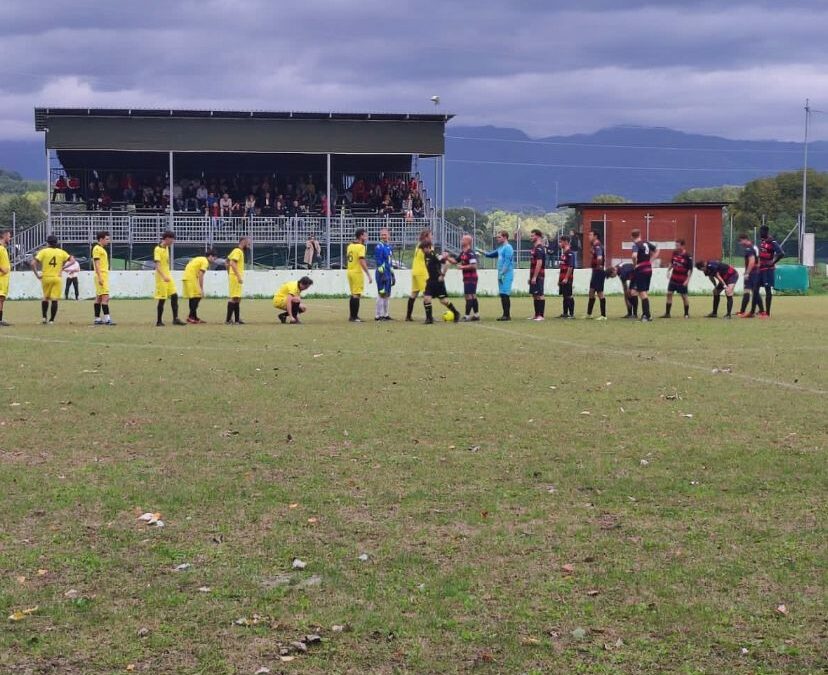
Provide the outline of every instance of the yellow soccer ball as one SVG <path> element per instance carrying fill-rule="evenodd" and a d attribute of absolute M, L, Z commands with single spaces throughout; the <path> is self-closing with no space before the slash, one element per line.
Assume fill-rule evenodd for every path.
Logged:
<path fill-rule="evenodd" d="M 453 312 L 450 310 L 445 311 L 442 316 L 443 321 L 448 322 L 453 322 L 455 317 Z"/>

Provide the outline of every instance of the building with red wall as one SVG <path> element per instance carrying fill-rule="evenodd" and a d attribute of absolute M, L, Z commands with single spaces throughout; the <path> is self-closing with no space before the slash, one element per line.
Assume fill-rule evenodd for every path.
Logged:
<path fill-rule="evenodd" d="M 629 233 L 634 229 L 640 229 L 643 238 L 657 245 L 658 255 L 652 260 L 655 267 L 668 267 L 676 238 L 685 239 L 687 249 L 696 260 L 720 259 L 722 255 L 723 225 L 723 210 L 727 202 L 691 202 L 686 203 L 565 203 L 558 206 L 575 209 L 583 238 L 584 255 L 580 257 L 583 265 L 589 266 L 588 232 L 595 231 L 599 233 L 604 244 L 607 265 L 630 261 L 632 239 Z"/>

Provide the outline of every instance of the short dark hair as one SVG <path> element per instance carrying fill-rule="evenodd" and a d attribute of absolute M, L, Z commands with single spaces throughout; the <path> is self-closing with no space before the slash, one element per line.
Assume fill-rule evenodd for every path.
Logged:
<path fill-rule="evenodd" d="M 355 239 L 359 239 L 362 235 L 366 233 L 366 229 L 362 228 L 360 228 L 355 231 Z"/>
<path fill-rule="evenodd" d="M 206 250 L 204 255 L 207 257 L 217 257 L 217 253 L 214 249 L 210 248 Z"/>
<path fill-rule="evenodd" d="M 676 243 L 677 243 L 682 246 L 686 245 L 685 244 L 685 240 L 683 239 L 676 239 Z"/>
<path fill-rule="evenodd" d="M 175 239 L 175 234 L 173 231 L 169 230 L 165 230 L 161 235 L 161 239 Z"/>
<path fill-rule="evenodd" d="M 761 237 L 767 237 L 769 234 L 769 227 L 765 225 L 760 227 L 759 232 Z"/>
<path fill-rule="evenodd" d="M 111 234 L 107 231 L 99 231 L 96 235 L 96 240 L 99 241 Z"/>
<path fill-rule="evenodd" d="M 310 277 L 306 276 L 302 276 L 298 281 L 298 284 L 303 287 L 307 288 L 313 285 L 313 281 Z"/>
<path fill-rule="evenodd" d="M 58 244 L 58 238 L 54 235 L 48 235 L 46 239 L 46 243 L 50 246 L 57 246 Z"/>
<path fill-rule="evenodd" d="M 531 230 L 531 234 L 536 235 L 534 236 L 542 237 L 544 236 L 542 231 L 536 228 Z"/>
<path fill-rule="evenodd" d="M 641 233 L 640 229 L 633 229 L 630 234 L 632 238 L 638 238 L 641 234 Z"/>
<path fill-rule="evenodd" d="M 750 239 L 749 235 L 745 232 L 743 232 L 739 234 L 738 239 L 741 240 L 748 240 Z"/>
<path fill-rule="evenodd" d="M 571 239 L 569 235 L 562 235 L 561 237 L 560 235 L 559 241 L 567 243 L 569 243 Z"/>
<path fill-rule="evenodd" d="M 509 238 L 509 233 L 505 230 L 501 230 L 498 234 L 503 237 L 507 239 Z"/>
<path fill-rule="evenodd" d="M 704 270 L 706 263 L 704 260 L 698 260 L 695 264 L 696 269 L 700 270 Z"/>
<path fill-rule="evenodd" d="M 420 242 L 419 247 L 424 250 L 427 248 L 433 248 L 433 243 L 427 240 L 425 240 Z"/>
<path fill-rule="evenodd" d="M 613 266 L 608 266 L 605 271 L 608 276 L 612 278 L 616 276 L 617 274 L 617 269 Z"/>

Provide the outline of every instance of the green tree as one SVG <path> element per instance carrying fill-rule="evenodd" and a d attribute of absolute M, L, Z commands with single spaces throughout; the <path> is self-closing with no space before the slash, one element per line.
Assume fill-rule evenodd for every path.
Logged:
<path fill-rule="evenodd" d="M 0 201 L 0 226 L 10 228 L 14 218 L 16 221 L 16 226 L 18 230 L 23 229 L 32 225 L 36 224 L 45 218 L 45 214 L 42 208 L 33 200 L 21 195 L 22 196 L 14 196 Z"/>
<path fill-rule="evenodd" d="M 684 191 L 678 194 L 673 198 L 672 202 L 735 202 L 744 190 L 744 186 L 728 185 L 723 185 L 718 187 L 712 187 L 692 188 Z"/>
<path fill-rule="evenodd" d="M 605 203 L 609 204 L 618 203 L 629 203 L 630 200 L 620 195 L 610 194 L 599 194 L 593 197 L 591 201 L 593 203 Z"/>

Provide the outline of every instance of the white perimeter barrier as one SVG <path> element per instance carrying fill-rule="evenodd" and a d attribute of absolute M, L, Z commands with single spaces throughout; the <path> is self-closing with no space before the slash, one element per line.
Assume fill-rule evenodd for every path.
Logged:
<path fill-rule="evenodd" d="M 248 271 L 245 276 L 244 297 L 271 297 L 282 283 L 307 275 L 315 281 L 307 295 L 322 296 L 345 295 L 349 293 L 346 272 L 342 270 L 275 270 L 271 271 Z M 110 276 L 110 291 L 113 298 L 148 298 L 154 295 L 154 273 L 150 271 L 111 271 Z M 16 271 L 11 274 L 9 299 L 37 299 L 41 297 L 40 283 L 32 272 Z M 207 297 L 227 297 L 227 272 L 206 272 L 205 289 Z M 478 293 L 482 296 L 497 296 L 497 271 L 488 269 L 479 271 Z M 404 297 L 410 293 L 411 281 L 410 270 L 396 272 L 397 281 L 393 291 L 393 297 Z M 84 271 L 78 275 L 81 298 L 94 298 L 94 272 Z M 697 270 L 690 278 L 690 293 L 711 293 L 712 283 Z M 579 268 L 574 275 L 574 293 L 583 295 L 588 292 L 591 270 Z M 464 290 L 460 270 L 449 270 L 446 281 L 450 295 L 461 296 Z M 666 293 L 668 278 L 665 269 L 655 268 L 653 272 L 651 293 Z M 515 270 L 513 292 L 528 292 L 529 269 Z M 546 291 L 548 295 L 557 295 L 558 270 L 546 270 Z M 606 294 L 621 294 L 621 283 L 616 279 L 607 279 L 605 290 Z M 184 293 L 181 278 L 183 272 L 177 270 L 173 275 L 180 293 Z M 376 297 L 376 286 L 365 284 L 365 297 Z M 737 290 L 742 288 L 742 269 L 740 275 Z"/>

